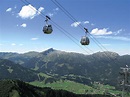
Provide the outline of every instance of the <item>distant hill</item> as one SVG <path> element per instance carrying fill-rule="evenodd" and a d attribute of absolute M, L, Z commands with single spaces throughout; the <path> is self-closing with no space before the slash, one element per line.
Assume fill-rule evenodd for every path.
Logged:
<path fill-rule="evenodd" d="M 53 49 L 54 48 L 51 48 L 47 50 L 42 52 L 30 52 L 22 54 L 14 53 L 0 53 L 0 58 L 7 59 L 19 64 L 27 68 L 32 69 L 38 72 L 41 72 L 59 79 L 66 79 L 74 81 L 85 84 L 90 84 L 95 81 L 97 81 L 105 84 L 114 85 L 114 86 L 118 84 L 119 80 L 119 75 L 120 67 L 124 67 L 126 65 L 130 66 L 130 55 L 125 55 L 121 56 L 118 54 L 114 52 L 108 52 L 110 51 L 102 52 L 98 52 L 90 55 L 86 55 L 77 53 L 70 53 Z"/>
<path fill-rule="evenodd" d="M 34 73 L 34 71 L 21 66 L 13 62 L 6 59 L 0 59 L 0 79 L 22 79 L 24 81 L 30 81 L 39 80 L 39 77 L 35 71 Z"/>
<path fill-rule="evenodd" d="M 63 90 L 53 90 L 50 88 L 42 88 L 30 85 L 22 81 L 18 80 L 1 80 L 0 83 L 0 97 L 109 97 L 111 96 L 101 95 L 95 95 L 97 94 L 93 95 L 95 94 L 91 95 L 82 95 L 76 94 Z"/>

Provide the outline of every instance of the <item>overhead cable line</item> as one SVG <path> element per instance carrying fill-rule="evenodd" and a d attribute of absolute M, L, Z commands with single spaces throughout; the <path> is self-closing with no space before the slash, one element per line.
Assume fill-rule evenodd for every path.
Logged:
<path fill-rule="evenodd" d="M 72 16 L 58 1 L 55 0 L 51 0 L 56 6 L 59 7 L 72 21 L 75 22 L 76 24 L 78 24 L 78 22 L 77 19 Z M 101 45 L 101 43 L 99 41 L 97 41 L 97 39 L 95 39 L 96 38 L 89 33 L 89 35 L 92 36 L 90 37 L 93 40 L 102 51 L 105 51 L 103 50 L 103 47 L 106 51 L 109 51 L 104 46 Z M 80 27 L 80 29 L 84 31 L 84 29 L 85 27 L 83 25 L 80 24 L 79 27 Z M 55 2 L 54 1 L 55 1 Z M 92 37 L 92 38 L 91 37 Z M 100 44 L 100 45 L 99 45 Z M 92 51 L 92 50 L 91 51 Z"/>
<path fill-rule="evenodd" d="M 77 22 L 79 21 L 75 20 L 77 19 L 73 17 L 62 5 L 55 0 L 51 0 L 54 4 L 62 10 L 74 23 L 75 21 L 77 25 L 78 23 Z M 84 26 L 83 28 L 80 24 L 79 26 L 84 32 Z"/>
<path fill-rule="evenodd" d="M 79 41 L 75 37 L 65 30 L 64 28 L 63 28 L 55 22 L 54 21 L 50 20 L 58 30 L 59 29 L 60 31 L 63 32 L 64 35 L 66 35 L 69 39 L 72 40 L 76 45 L 79 46 L 80 48 L 89 54 L 89 52 L 76 42 L 74 41 L 76 40 Z M 33 7 L 29 6 L 32 10 L 40 12 L 41 14 L 40 15 L 44 18 L 47 16 L 41 12 L 33 8 Z M 27 5 L 27 4 L 31 4 L 30 2 L 27 1 L 27 0 L 21 0 L 24 4 Z M 65 33 L 65 32 L 67 32 Z M 71 35 L 69 36 L 69 35 Z M 74 38 L 72 39 L 72 38 Z M 74 40 L 74 39 L 76 39 Z M 67 34 L 66 33 L 67 33 Z M 89 49 L 90 50 L 90 49 Z"/>
<path fill-rule="evenodd" d="M 77 19 L 72 16 L 71 13 L 70 13 L 56 0 L 51 0 L 54 4 L 62 10 L 71 20 L 77 24 L 78 24 L 78 23 Z M 105 48 L 106 51 L 108 51 L 95 37 L 89 33 L 89 35 L 93 38 L 91 38 L 97 45 L 103 52 Z M 81 30 L 84 30 L 84 26 L 80 24 L 79 26 Z M 104 53 L 106 56 L 107 57 L 110 59 L 111 59 L 108 55 L 108 54 L 104 52 Z"/>
<path fill-rule="evenodd" d="M 89 55 L 90 53 L 80 45 L 76 42 L 73 39 L 77 40 L 75 37 L 65 30 L 65 29 L 58 25 L 57 23 L 51 20 L 51 22 L 56 25 L 54 25 L 57 29 L 59 29 L 60 31 L 63 32 L 64 35 L 67 36 L 72 41 L 83 50 L 88 53 Z M 32 10 L 40 12 L 41 14 L 40 15 L 44 18 L 47 16 L 41 12 L 40 11 L 33 8 L 32 6 L 29 6 Z M 32 4 L 26 0 L 21 0 L 26 6 L 27 4 Z M 109 56 L 107 56 L 110 59 L 111 59 Z M 106 53 L 103 54 L 108 55 Z M 24 2 L 24 1 L 26 1 Z M 66 33 L 68 33 L 66 34 Z M 69 36 L 69 35 L 71 35 Z M 72 38 L 74 38 L 72 39 Z M 66 33 L 65 33 L 66 32 Z M 70 37 L 71 36 L 71 37 Z M 90 50 L 90 49 L 89 49 Z M 92 51 L 93 52 L 93 51 Z M 93 57 L 94 58 L 94 57 Z M 110 62 L 110 61 L 109 61 Z M 115 62 L 115 61 L 114 62 Z"/>
<path fill-rule="evenodd" d="M 51 0 L 54 4 L 62 10 L 71 20 L 77 24 L 78 24 L 78 23 L 77 19 L 72 16 L 71 13 L 70 13 L 56 0 Z M 99 48 L 103 50 L 103 48 L 108 51 L 105 47 L 104 48 L 98 40 L 97 42 L 97 38 L 96 40 L 90 33 L 88 34 L 92 36 L 92 40 L 97 44 Z M 80 29 L 84 31 L 84 26 L 80 24 L 80 26 L 79 24 Z M 55 2 L 54 3 L 54 1 L 55 1 Z M 100 44 L 100 45 L 99 46 L 99 44 Z M 101 48 L 101 46 L 102 46 L 102 47 Z"/>
<path fill-rule="evenodd" d="M 78 21 L 77 21 L 78 20 L 71 15 L 71 13 L 68 12 L 57 0 L 51 0 L 55 5 L 58 6 L 73 22 L 76 22 L 76 24 L 79 24 L 77 23 Z M 101 43 L 94 38 L 93 36 L 89 33 L 89 35 L 91 35 L 93 37 L 94 40 L 93 41 L 103 50 L 101 47 L 102 46 L 105 49 L 108 51 L 106 48 L 101 45 Z M 79 26 L 81 30 L 83 30 L 84 31 L 84 26 L 80 24 Z M 99 43 L 100 45 L 97 44 L 97 43 Z M 54 1 L 56 1 L 54 2 Z M 98 42 L 96 43 L 96 42 Z M 101 45 L 101 46 L 100 46 Z"/>
<path fill-rule="evenodd" d="M 56 3 L 53 0 L 51 0 L 55 5 L 58 6 L 73 22 L 76 22 L 76 24 L 78 24 L 76 19 L 62 5 L 55 0 L 57 3 Z M 84 27 L 80 25 L 79 26 L 84 31 Z M 90 51 L 94 53 L 91 49 L 89 49 L 88 47 L 86 47 Z M 76 39 L 75 37 L 76 40 L 79 41 L 79 40 Z M 70 35 L 73 36 L 69 33 Z M 58 3 L 58 4 L 57 3 Z"/>

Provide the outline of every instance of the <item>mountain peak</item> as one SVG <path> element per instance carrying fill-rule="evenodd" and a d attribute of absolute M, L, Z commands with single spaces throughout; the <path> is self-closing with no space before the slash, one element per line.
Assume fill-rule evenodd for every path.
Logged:
<path fill-rule="evenodd" d="M 51 48 L 48 49 L 42 52 L 43 55 L 46 55 L 54 51 L 57 51 L 55 49 Z"/>
<path fill-rule="evenodd" d="M 93 54 L 95 56 L 102 58 L 104 57 L 109 58 L 115 58 L 119 56 L 119 54 L 114 52 L 106 51 L 102 52 L 98 52 Z"/>

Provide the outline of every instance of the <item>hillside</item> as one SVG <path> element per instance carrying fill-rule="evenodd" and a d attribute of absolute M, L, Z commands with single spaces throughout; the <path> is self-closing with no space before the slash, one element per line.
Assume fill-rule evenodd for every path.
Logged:
<path fill-rule="evenodd" d="M 121 56 L 118 54 L 114 52 L 98 52 L 91 55 L 87 55 L 76 53 L 70 53 L 53 49 L 54 48 L 52 48 L 42 52 L 30 52 L 22 54 L 14 53 L 0 53 L 0 58 L 2 58 L 10 60 L 16 63 L 19 63 L 20 65 L 30 69 L 32 69 L 38 72 L 41 72 L 59 79 L 66 79 L 77 82 L 89 85 L 91 85 L 92 82 L 97 81 L 106 84 L 117 86 L 119 81 L 119 75 L 120 67 L 124 67 L 127 64 L 129 67 L 130 59 L 130 55 L 125 55 Z"/>
<path fill-rule="evenodd" d="M 0 59 L 0 79 L 20 79 L 24 81 L 32 81 L 39 80 L 39 77 L 35 71 L 34 73 L 34 71 L 21 66 L 13 62 L 6 59 Z"/>
<path fill-rule="evenodd" d="M 59 80 L 61 81 L 57 81 L 52 83 L 46 83 L 46 84 L 43 82 L 36 81 L 34 82 L 30 82 L 31 85 L 42 87 L 51 87 L 52 89 L 61 90 L 61 89 L 65 90 L 78 94 L 100 94 L 104 95 L 102 94 L 114 95 L 118 96 L 121 95 L 122 91 L 120 90 L 116 90 L 115 87 L 108 85 L 104 85 L 96 82 L 92 84 L 94 85 L 90 86 L 79 83 L 77 83 L 73 81 L 65 80 Z M 128 95 L 128 97 L 130 96 L 130 92 Z"/>
<path fill-rule="evenodd" d="M 100 94 L 96 95 L 82 95 L 76 94 L 63 90 L 53 90 L 50 88 L 42 88 L 30 85 L 22 81 L 18 80 L 1 80 L 0 83 L 0 97 L 109 97 L 111 96 L 103 95 L 98 95 Z"/>

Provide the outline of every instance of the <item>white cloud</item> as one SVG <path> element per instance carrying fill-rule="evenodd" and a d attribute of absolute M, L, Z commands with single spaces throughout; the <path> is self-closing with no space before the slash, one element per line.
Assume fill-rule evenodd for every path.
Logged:
<path fill-rule="evenodd" d="M 20 27 L 24 27 L 24 28 L 28 25 L 24 23 L 20 25 L 22 26 Z"/>
<path fill-rule="evenodd" d="M 117 30 L 119 31 L 114 32 L 114 35 L 118 35 L 119 34 L 123 31 L 126 31 L 122 29 Z"/>
<path fill-rule="evenodd" d="M 90 21 L 86 20 L 87 21 L 78 21 L 71 24 L 72 27 L 76 27 L 80 25 L 80 24 L 85 25 L 85 24 L 89 24 L 92 26 L 96 25 L 92 23 L 90 24 Z"/>
<path fill-rule="evenodd" d="M 108 35 L 112 34 L 112 31 L 106 31 L 109 29 L 105 28 L 101 29 L 96 28 L 92 30 L 91 33 L 91 34 L 96 35 Z"/>
<path fill-rule="evenodd" d="M 38 15 L 41 14 L 41 12 L 45 9 L 42 7 L 40 7 L 37 12 L 39 13 L 37 13 Z"/>
<path fill-rule="evenodd" d="M 19 44 L 19 46 L 23 46 L 23 44 Z"/>
<path fill-rule="evenodd" d="M 13 9 L 11 8 L 9 8 L 5 11 L 8 12 L 9 12 Z"/>
<path fill-rule="evenodd" d="M 29 4 L 30 5 L 27 5 L 23 6 L 21 10 L 18 14 L 20 17 L 24 19 L 27 18 L 33 19 L 36 15 L 37 11 L 36 8 Z"/>
<path fill-rule="evenodd" d="M 48 13 L 48 14 L 51 18 L 54 14 L 52 13 Z"/>
<path fill-rule="evenodd" d="M 82 23 L 87 24 L 89 23 L 89 21 L 85 21 Z"/>
<path fill-rule="evenodd" d="M 75 22 L 71 24 L 72 27 L 76 27 L 80 25 L 82 23 L 80 22 Z"/>
<path fill-rule="evenodd" d="M 48 15 L 48 16 L 53 17 L 56 13 L 57 15 L 57 11 L 59 11 L 59 8 L 55 8 L 54 10 L 53 8 L 53 12 L 49 12 Z"/>
<path fill-rule="evenodd" d="M 30 5 L 27 5 L 23 6 L 19 13 L 18 12 L 18 16 L 19 16 L 24 19 L 28 18 L 32 19 L 36 16 L 40 14 L 41 14 L 41 13 L 44 9 L 45 8 L 41 7 L 37 10 L 36 8 L 29 4 Z"/>
<path fill-rule="evenodd" d="M 96 24 L 91 23 L 91 26 L 94 26 Z"/>
<path fill-rule="evenodd" d="M 31 40 L 38 40 L 38 38 L 31 38 Z"/>
<path fill-rule="evenodd" d="M 130 38 L 124 37 L 117 36 L 119 37 L 115 36 L 96 36 L 96 38 L 101 38 L 110 39 L 119 40 L 126 41 L 130 41 Z"/>
<path fill-rule="evenodd" d="M 60 8 L 56 8 L 52 10 L 57 11 L 60 10 L 58 9 Z"/>
<path fill-rule="evenodd" d="M 10 45 L 14 46 L 17 44 L 13 43 Z"/>

